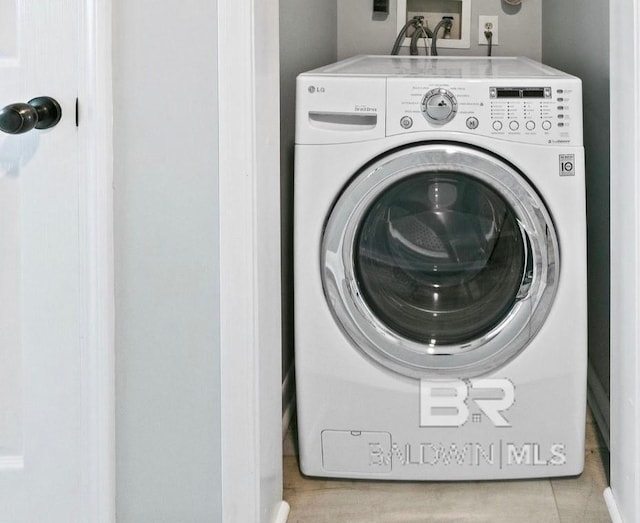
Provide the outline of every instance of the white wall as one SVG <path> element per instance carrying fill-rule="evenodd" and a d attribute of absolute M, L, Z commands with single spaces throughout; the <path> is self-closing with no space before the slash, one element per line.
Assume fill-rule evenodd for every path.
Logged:
<path fill-rule="evenodd" d="M 478 15 L 499 15 L 499 45 L 494 47 L 492 55 L 499 56 L 511 55 L 524 56 L 539 60 L 541 55 L 541 36 L 540 32 L 541 12 L 541 0 L 524 0 L 520 6 L 512 7 L 499 0 L 471 0 L 471 24 L 470 49 L 439 49 L 440 55 L 485 55 L 488 47 L 478 45 Z M 397 34 L 396 0 L 390 0 L 390 15 L 385 19 L 374 18 L 372 11 L 373 2 L 369 0 L 338 0 L 338 58 L 342 59 L 359 54 L 389 54 Z"/>
<path fill-rule="evenodd" d="M 283 375 L 287 373 L 293 360 L 293 286 L 292 233 L 294 128 L 295 120 L 295 79 L 299 73 L 337 61 L 337 9 L 336 0 L 280 0 L 280 49 L 281 153 L 281 182 L 283 263 L 282 267 L 283 289 Z"/>
<path fill-rule="evenodd" d="M 609 160 L 610 121 L 609 100 L 609 0 L 543 0 L 542 19 L 542 58 L 545 63 L 580 77 L 583 81 L 584 133 L 586 164 L 588 241 L 589 351 L 590 372 L 589 377 L 590 402 L 606 438 L 608 434 L 609 416 L 609 354 L 609 304 L 610 251 Z"/>
<path fill-rule="evenodd" d="M 217 74 L 217 1 L 187 0 L 178 3 L 147 0 L 113 0 L 114 148 L 116 297 L 117 513 L 118 523 L 208 523 L 221 520 L 221 504 L 219 289 Z"/>

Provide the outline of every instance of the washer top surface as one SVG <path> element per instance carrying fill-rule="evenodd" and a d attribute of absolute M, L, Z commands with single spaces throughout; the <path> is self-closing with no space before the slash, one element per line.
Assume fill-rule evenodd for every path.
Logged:
<path fill-rule="evenodd" d="M 304 74 L 317 75 L 352 76 L 410 76 L 452 78 L 574 78 L 572 76 L 524 57 L 444 57 L 364 55 L 347 59 L 334 64 L 317 69 Z"/>

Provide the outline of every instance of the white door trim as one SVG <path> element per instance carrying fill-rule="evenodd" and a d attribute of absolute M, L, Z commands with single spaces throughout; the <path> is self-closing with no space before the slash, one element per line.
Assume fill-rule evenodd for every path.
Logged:
<path fill-rule="evenodd" d="M 640 138 L 640 10 L 637 0 L 616 0 L 610 2 L 610 22 L 611 162 L 611 387 L 610 401 L 611 489 L 606 491 L 605 497 L 613 521 L 635 522 L 640 520 L 640 405 L 640 334 L 638 327 L 640 311 L 640 152 L 638 145 Z"/>
<path fill-rule="evenodd" d="M 80 271 L 83 319 L 82 346 L 82 411 L 81 418 L 82 440 L 81 459 L 82 467 L 83 521 L 93 523 L 115 523 L 115 426 L 114 325 L 113 196 L 112 137 L 111 4 L 111 0 L 86 0 L 79 3 L 79 45 L 78 52 L 79 78 L 78 99 L 80 191 L 79 213 L 80 231 Z"/>
<path fill-rule="evenodd" d="M 281 377 L 280 304 L 279 156 L 279 65 L 278 0 L 218 0 L 219 142 L 221 364 L 222 412 L 222 498 L 224 522 L 285 522 L 289 506 L 282 501 Z"/>
<path fill-rule="evenodd" d="M 255 262 L 256 246 L 254 231 L 256 216 L 255 187 L 256 170 L 254 148 L 255 113 L 253 100 L 254 72 L 252 45 L 253 29 L 247 29 L 241 38 L 237 38 L 238 27 L 252 28 L 252 6 L 250 1 L 218 0 L 219 140 L 220 260 L 220 306 L 222 485 L 223 522 L 241 521 L 259 522 L 259 445 L 258 404 L 255 397 L 258 379 L 257 355 Z"/>

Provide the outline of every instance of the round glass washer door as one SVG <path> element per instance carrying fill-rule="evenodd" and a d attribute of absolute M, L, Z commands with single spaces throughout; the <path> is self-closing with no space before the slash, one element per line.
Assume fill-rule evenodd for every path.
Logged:
<path fill-rule="evenodd" d="M 355 346 L 384 366 L 408 377 L 474 377 L 500 367 L 526 347 L 545 321 L 555 295 L 559 272 L 558 241 L 549 212 L 525 178 L 506 162 L 473 147 L 446 143 L 433 143 L 394 152 L 362 170 L 343 191 L 328 217 L 322 241 L 322 280 L 327 302 L 339 324 Z"/>

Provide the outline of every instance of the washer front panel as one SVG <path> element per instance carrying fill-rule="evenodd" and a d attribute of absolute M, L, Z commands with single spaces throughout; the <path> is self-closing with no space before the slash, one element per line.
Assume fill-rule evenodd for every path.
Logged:
<path fill-rule="evenodd" d="M 506 363 L 527 345 L 545 321 L 557 287 L 559 270 L 558 244 L 551 218 L 534 189 L 507 163 L 474 148 L 444 143 L 435 143 L 399 150 L 361 171 L 340 196 L 327 221 L 322 244 L 322 282 L 332 314 L 354 345 L 384 366 L 407 376 L 418 378 L 444 376 L 469 377 L 484 374 Z"/>

